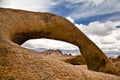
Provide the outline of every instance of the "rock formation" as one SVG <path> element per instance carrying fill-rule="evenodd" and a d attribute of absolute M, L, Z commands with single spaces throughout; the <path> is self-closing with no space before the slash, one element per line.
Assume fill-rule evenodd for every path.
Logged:
<path fill-rule="evenodd" d="M 26 41 L 26 40 L 38 38 L 45 38 L 59 40 L 68 42 L 73 44 L 79 47 L 82 54 L 86 61 L 88 69 L 90 70 L 109 73 L 120 75 L 118 70 L 112 63 L 97 46 L 89 39 L 77 28 L 71 23 L 67 20 L 61 17 L 54 14 L 49 13 L 33 12 L 20 10 L 8 9 L 0 8 L 0 66 L 1 70 L 4 70 L 4 74 L 6 74 L 5 71 L 7 68 L 2 67 L 12 63 L 9 63 L 9 60 L 11 60 L 7 57 L 8 53 L 18 53 L 22 55 L 23 53 L 27 53 L 28 50 L 21 47 L 20 45 Z M 32 54 L 33 55 L 31 51 L 30 54 Z M 1 75 L 2 75 L 2 73 L 0 74 Z M 17 57 L 17 54 L 16 55 Z"/>

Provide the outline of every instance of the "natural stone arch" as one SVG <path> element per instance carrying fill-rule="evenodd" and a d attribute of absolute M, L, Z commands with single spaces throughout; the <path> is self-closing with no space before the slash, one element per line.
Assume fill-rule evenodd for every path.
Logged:
<path fill-rule="evenodd" d="M 12 45 L 12 47 L 16 47 L 21 48 L 21 47 L 15 44 L 21 44 L 27 40 L 29 39 L 42 38 L 54 39 L 68 42 L 78 46 L 80 48 L 81 52 L 87 63 L 87 66 L 89 70 L 99 71 L 103 72 L 112 73 L 118 75 L 118 71 L 117 69 L 98 47 L 88 38 L 78 29 L 71 23 L 67 20 L 61 17 L 54 14 L 47 13 L 33 12 L 19 10 L 7 9 L 0 8 L 0 44 L 1 42 L 0 48 L 5 48 L 7 44 L 8 45 Z"/>

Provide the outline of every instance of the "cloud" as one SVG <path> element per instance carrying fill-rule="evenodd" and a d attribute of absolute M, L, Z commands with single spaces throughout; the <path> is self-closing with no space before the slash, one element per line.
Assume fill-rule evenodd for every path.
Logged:
<path fill-rule="evenodd" d="M 101 0 L 103 1 L 99 0 L 93 0 L 91 1 L 87 1 L 81 4 L 82 3 L 73 4 L 69 4 L 66 6 L 70 6 L 72 7 L 69 7 L 73 9 L 73 13 L 72 11 L 68 16 L 72 17 L 74 19 L 80 19 L 89 17 L 93 16 L 97 16 L 110 14 L 118 12 L 120 13 L 119 10 L 120 12 L 120 6 L 117 5 L 120 5 L 120 4 L 119 0 L 111 0 L 113 1 L 109 0 L 111 1 Z M 97 1 L 102 1 L 98 3 L 100 4 L 96 5 L 97 3 L 94 2 L 99 2 Z M 118 15 L 119 19 L 120 19 L 120 18 Z M 113 17 L 115 17 L 114 15 Z"/>
<path fill-rule="evenodd" d="M 120 40 L 120 36 L 117 36 L 117 40 Z"/>
<path fill-rule="evenodd" d="M 51 49 L 55 49 L 68 50 L 74 50 L 78 49 L 78 47 L 69 43 L 61 41 L 49 39 L 41 38 L 43 39 L 35 39 L 29 40 L 23 44 L 21 45 L 23 46 L 30 49 L 42 48 Z"/>
<path fill-rule="evenodd" d="M 96 4 L 94 5 L 98 5 L 104 1 L 105 0 L 91 0 Z"/>
<path fill-rule="evenodd" d="M 103 2 L 105 0 L 64 0 L 70 2 L 71 4 L 75 4 L 83 2 L 92 2 L 97 5 Z"/>
<path fill-rule="evenodd" d="M 75 25 L 79 27 L 77 28 L 79 28 L 84 32 L 86 33 L 84 34 L 90 34 L 94 35 L 103 36 L 108 35 L 112 33 L 112 31 L 116 29 L 116 26 L 110 21 L 105 22 L 107 23 L 101 23 L 99 21 L 93 22 L 92 22 L 88 24 L 88 26 L 80 24 L 81 25 L 77 24 Z"/>
<path fill-rule="evenodd" d="M 120 28 L 117 28 L 115 27 L 120 25 L 120 21 L 115 22 L 109 21 L 108 21 L 104 23 L 100 23 L 99 21 L 94 21 L 96 22 L 92 22 L 87 25 L 79 24 L 75 24 L 85 35 L 86 33 L 86 37 L 87 35 L 92 41 L 96 43 L 97 46 L 98 44 L 98 48 L 99 47 L 103 50 L 116 50 L 116 49 L 120 51 L 120 45 L 119 47 L 120 43 L 120 34 L 119 36 L 120 32 Z"/>
<path fill-rule="evenodd" d="M 40 1 L 36 0 L 19 0 L 21 1 L 15 0 L 5 0 L 3 3 L 3 5 L 1 7 L 11 8 L 20 9 L 34 11 L 43 11 L 41 12 L 46 11 L 48 12 L 52 6 L 56 5 L 56 3 L 50 0 L 38 0 Z"/>
<path fill-rule="evenodd" d="M 108 35 L 108 36 L 101 37 L 100 41 L 102 45 L 103 44 L 113 44 L 117 42 L 116 37 Z"/>
<path fill-rule="evenodd" d="M 66 20 L 67 18 L 70 22 L 74 23 L 74 20 L 70 17 L 66 17 Z"/>

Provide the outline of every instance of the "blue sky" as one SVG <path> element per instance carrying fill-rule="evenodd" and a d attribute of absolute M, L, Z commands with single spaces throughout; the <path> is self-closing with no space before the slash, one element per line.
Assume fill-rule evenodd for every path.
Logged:
<path fill-rule="evenodd" d="M 76 0 L 76 3 L 75 0 L 65 0 L 63 1 L 62 1 L 58 4 L 54 6 L 50 9 L 50 12 L 52 12 L 65 17 L 69 16 L 75 20 L 75 22 L 81 24 L 79 23 L 84 24 L 89 24 L 91 22 L 96 21 L 105 22 L 109 20 L 110 21 L 116 21 L 120 20 L 120 15 L 119 17 L 120 11 L 120 6 L 117 5 L 120 5 L 120 1 L 118 0 Z M 102 2 L 97 2 L 97 1 L 101 1 Z"/>
<path fill-rule="evenodd" d="M 0 7 L 11 8 L 27 10 L 31 11 L 44 12 L 48 12 L 60 15 L 69 20 L 75 25 L 87 36 L 101 48 L 102 50 L 106 51 L 120 51 L 120 0 L 0 0 L 2 1 L 0 5 Z M 27 44 L 29 43 L 36 48 L 37 47 L 43 46 L 57 48 L 63 48 L 64 45 L 64 50 L 66 47 L 66 49 L 70 48 L 71 49 L 75 49 L 76 47 L 68 45 L 70 44 L 61 43 L 61 45 L 55 44 L 60 42 L 50 41 L 52 42 L 50 42 L 46 40 L 39 40 L 35 41 L 29 41 Z M 53 45 L 55 46 L 50 46 Z M 47 42 L 47 46 L 46 44 Z"/>

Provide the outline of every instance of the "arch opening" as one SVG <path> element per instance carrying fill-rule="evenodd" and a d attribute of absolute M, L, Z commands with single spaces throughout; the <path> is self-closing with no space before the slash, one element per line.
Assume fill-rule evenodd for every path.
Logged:
<path fill-rule="evenodd" d="M 36 52 L 40 52 L 51 49 L 52 50 L 58 50 L 62 51 L 63 54 L 80 55 L 80 51 L 78 47 L 76 45 L 66 42 L 58 40 L 49 39 L 43 38 L 39 38 L 41 39 L 32 39 L 28 40 L 21 45 L 23 47 L 31 50 Z"/>

